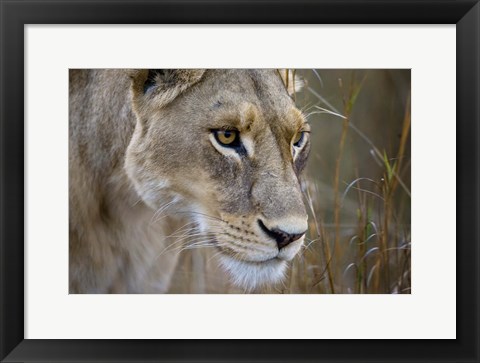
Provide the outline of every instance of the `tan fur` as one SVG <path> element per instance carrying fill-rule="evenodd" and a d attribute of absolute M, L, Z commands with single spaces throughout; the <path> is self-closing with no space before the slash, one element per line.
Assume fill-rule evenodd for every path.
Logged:
<path fill-rule="evenodd" d="M 208 247 L 218 252 L 218 260 L 235 284 L 247 289 L 281 280 L 287 261 L 293 258 L 303 244 L 303 237 L 279 250 L 276 242 L 259 227 L 259 220 L 269 229 L 281 229 L 289 233 L 304 233 L 307 218 L 298 179 L 308 154 L 308 140 L 301 149 L 293 147 L 292 141 L 297 133 L 308 130 L 302 115 L 295 107 L 278 70 L 70 70 L 70 153 L 69 157 L 70 203 L 70 293 L 142 293 L 167 292 L 178 257 L 178 251 L 185 247 Z M 239 131 L 246 150 L 242 155 L 215 143 L 211 130 L 234 129 Z"/>

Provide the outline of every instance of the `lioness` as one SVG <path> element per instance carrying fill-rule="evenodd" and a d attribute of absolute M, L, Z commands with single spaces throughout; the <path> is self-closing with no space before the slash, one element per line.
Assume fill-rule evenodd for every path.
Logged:
<path fill-rule="evenodd" d="M 214 249 L 219 263 L 237 286 L 247 290 L 281 281 L 288 263 L 301 248 L 307 228 L 307 217 L 299 182 L 299 175 L 305 165 L 309 150 L 309 126 L 291 98 L 292 87 L 284 82 L 288 75 L 274 70 L 69 70 L 69 221 L 69 284 L 71 293 L 144 293 L 167 292 L 180 250 L 186 247 L 208 247 Z"/>

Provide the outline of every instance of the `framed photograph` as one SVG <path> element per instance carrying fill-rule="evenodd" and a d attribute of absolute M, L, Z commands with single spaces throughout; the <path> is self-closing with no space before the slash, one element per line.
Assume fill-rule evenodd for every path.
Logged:
<path fill-rule="evenodd" d="M 411 294 L 410 161 L 410 69 L 117 69 L 69 69 L 69 294 L 233 294 L 343 294 Z M 376 96 L 379 88 L 383 94 L 382 101 Z"/>
<path fill-rule="evenodd" d="M 1 360 L 6 362 L 65 361 L 383 361 L 478 362 L 478 206 L 480 6 L 477 1 L 402 2 L 380 1 L 247 3 L 92 1 L 22 2 L 2 1 L 1 136 Z"/>

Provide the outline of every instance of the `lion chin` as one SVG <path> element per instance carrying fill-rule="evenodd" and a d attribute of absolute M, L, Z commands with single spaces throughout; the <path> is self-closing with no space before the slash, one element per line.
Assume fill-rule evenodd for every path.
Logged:
<path fill-rule="evenodd" d="M 255 262 L 240 260 L 227 255 L 222 255 L 219 260 L 222 268 L 228 273 L 233 284 L 244 289 L 247 293 L 259 287 L 276 284 L 284 279 L 287 268 L 287 262 L 278 258 L 274 258 L 261 262 Z"/>

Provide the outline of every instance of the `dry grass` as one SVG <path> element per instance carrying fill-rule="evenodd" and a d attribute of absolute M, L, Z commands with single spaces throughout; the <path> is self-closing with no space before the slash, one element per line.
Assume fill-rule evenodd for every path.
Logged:
<path fill-rule="evenodd" d="M 314 96 L 314 103 L 310 106 L 310 124 L 323 123 L 314 131 L 325 132 L 337 128 L 337 147 L 335 151 L 332 140 L 328 142 L 332 152 L 318 157 L 319 148 L 314 148 L 311 163 L 321 168 L 321 164 L 334 165 L 333 177 L 328 186 L 328 178 L 318 177 L 314 167 L 310 168 L 304 182 L 304 195 L 310 211 L 310 223 L 308 239 L 303 254 L 294 261 L 287 286 L 281 291 L 285 293 L 410 293 L 411 283 L 410 192 L 409 188 L 410 172 L 410 84 L 409 71 L 382 70 L 356 71 L 319 71 L 311 72 L 316 76 L 331 72 L 338 76 L 338 95 L 344 108 L 340 110 L 322 96 L 321 90 L 310 88 L 310 94 Z M 382 87 L 389 72 L 401 74 L 407 81 L 403 84 L 392 83 L 389 90 L 382 88 L 373 93 L 371 89 Z M 357 119 L 363 116 L 374 122 L 373 113 L 382 113 L 381 124 L 370 125 L 365 132 L 357 123 Z M 378 110 L 371 106 L 379 96 L 382 107 Z M 375 133 L 377 127 L 386 135 L 379 138 Z M 311 119 L 315 115 L 319 115 L 324 119 Z M 390 118 L 383 118 L 384 114 L 395 115 Z M 381 142 L 371 141 L 375 136 Z M 361 108 L 360 112 L 356 114 L 356 107 Z M 315 138 L 312 142 L 323 142 Z"/>

